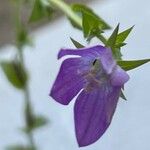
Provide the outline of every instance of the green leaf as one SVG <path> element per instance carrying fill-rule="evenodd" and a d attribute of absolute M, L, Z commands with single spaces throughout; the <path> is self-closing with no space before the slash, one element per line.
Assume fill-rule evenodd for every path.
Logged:
<path fill-rule="evenodd" d="M 36 116 L 34 121 L 34 125 L 33 128 L 39 128 L 46 125 L 48 122 L 48 120 L 43 116 Z"/>
<path fill-rule="evenodd" d="M 132 27 L 118 34 L 116 42 L 118 44 L 123 43 L 126 39 L 132 30 L 134 26 L 132 26 Z"/>
<path fill-rule="evenodd" d="M 82 24 L 83 28 L 84 37 L 87 38 L 91 37 L 92 36 L 93 38 L 94 33 L 102 33 L 102 31 L 99 27 L 99 24 L 97 19 L 92 16 L 92 15 L 86 12 L 84 12 L 82 16 L 83 16 Z"/>
<path fill-rule="evenodd" d="M 123 69 L 127 71 L 134 69 L 146 63 L 150 62 L 150 59 L 144 59 L 142 60 L 133 60 L 127 61 L 123 60 L 121 61 L 117 61 L 118 65 Z"/>
<path fill-rule="evenodd" d="M 84 48 L 84 46 L 72 38 L 70 36 L 70 38 L 72 42 L 76 48 Z"/>
<path fill-rule="evenodd" d="M 29 126 L 22 129 L 22 131 L 26 132 L 30 132 L 38 128 L 45 126 L 48 122 L 47 118 L 46 118 L 43 116 L 33 116 L 32 120 L 32 124 Z"/>
<path fill-rule="evenodd" d="M 93 15 L 93 19 L 94 17 L 97 21 L 99 26 L 102 30 L 110 29 L 111 27 L 100 17 L 96 14 L 95 14 L 93 10 L 86 6 L 85 5 L 76 3 L 77 4 L 72 4 L 71 7 L 74 12 L 81 13 L 87 13 L 91 15 L 92 17 Z"/>
<path fill-rule="evenodd" d="M 48 120 L 44 117 L 40 115 L 41 116 L 37 116 L 33 114 L 33 108 L 32 110 L 31 105 L 29 101 L 27 99 L 25 109 L 26 123 L 26 127 L 22 128 L 21 130 L 27 133 L 29 132 L 33 132 L 32 131 L 45 125 L 48 123 Z"/>
<path fill-rule="evenodd" d="M 120 97 L 125 100 L 127 100 L 127 99 L 122 90 L 121 89 Z"/>
<path fill-rule="evenodd" d="M 35 22 L 39 21 L 44 18 L 46 17 L 51 18 L 53 11 L 53 10 L 50 6 L 49 4 L 45 3 L 43 2 L 45 1 L 39 0 L 35 0 L 35 1 L 31 15 L 29 19 L 29 22 Z"/>
<path fill-rule="evenodd" d="M 106 44 L 106 46 L 111 48 L 113 50 L 115 47 L 118 33 L 119 29 L 119 23 L 109 38 Z"/>
<path fill-rule="evenodd" d="M 89 36 L 91 31 L 93 27 L 92 28 L 92 24 L 90 24 L 90 15 L 89 15 L 85 13 L 83 13 L 83 18 L 82 22 L 84 37 L 87 38 Z M 92 22 L 91 21 L 91 23 L 92 23 Z"/>
<path fill-rule="evenodd" d="M 18 145 L 11 145 L 13 146 L 9 146 L 5 149 L 8 150 L 32 150 L 34 149 L 28 146 Z"/>
<path fill-rule="evenodd" d="M 6 76 L 9 82 L 15 87 L 19 89 L 24 89 L 25 86 L 27 81 L 27 74 L 25 70 L 19 62 L 13 61 L 11 62 L 1 62 L 1 65 L 2 69 Z"/>

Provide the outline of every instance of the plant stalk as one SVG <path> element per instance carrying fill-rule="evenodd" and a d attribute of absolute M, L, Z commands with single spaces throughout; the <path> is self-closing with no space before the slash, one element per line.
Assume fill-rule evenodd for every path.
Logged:
<path fill-rule="evenodd" d="M 75 13 L 67 3 L 66 3 L 62 0 L 49 0 L 50 4 L 57 8 L 59 8 L 65 15 L 73 20 L 78 26 L 82 28 L 82 19 L 76 14 Z M 106 39 L 103 35 L 99 34 L 97 34 L 96 36 L 105 46 L 107 41 Z"/>
<path fill-rule="evenodd" d="M 50 3 L 55 7 L 60 9 L 66 16 L 70 18 L 75 22 L 76 22 L 77 25 L 78 23 L 78 27 L 79 25 L 82 29 L 82 20 L 79 16 L 74 13 L 70 6 L 63 1 L 61 0 L 49 0 Z"/>
<path fill-rule="evenodd" d="M 24 111 L 25 115 L 25 119 L 27 116 L 28 115 L 26 109 L 28 109 L 32 110 L 31 107 L 32 109 L 31 104 L 30 95 L 28 85 L 28 80 L 27 82 L 24 89 L 23 89 L 25 104 L 25 113 Z M 36 148 L 33 137 L 32 131 L 28 131 L 30 132 L 26 132 L 27 134 L 28 141 L 31 149 L 34 150 L 36 150 Z M 19 50 L 18 48 L 18 53 L 20 61 L 21 64 L 23 68 L 25 68 L 24 59 L 23 53 L 23 49 L 21 47 Z M 30 128 L 28 123 L 26 118 L 26 126 L 27 129 Z M 30 111 L 31 114 L 29 115 L 33 115 L 32 114 Z"/>

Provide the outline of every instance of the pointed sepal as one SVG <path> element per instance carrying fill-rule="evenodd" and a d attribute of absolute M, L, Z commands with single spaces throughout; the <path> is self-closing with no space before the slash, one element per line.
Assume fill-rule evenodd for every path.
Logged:
<path fill-rule="evenodd" d="M 127 71 L 134 69 L 146 63 L 150 62 L 150 59 L 145 59 L 141 60 L 133 60 L 127 61 L 125 60 L 117 61 L 118 65 L 123 69 Z"/>
<path fill-rule="evenodd" d="M 72 42 L 76 48 L 83 48 L 84 46 L 77 41 L 70 37 L 70 38 Z"/>

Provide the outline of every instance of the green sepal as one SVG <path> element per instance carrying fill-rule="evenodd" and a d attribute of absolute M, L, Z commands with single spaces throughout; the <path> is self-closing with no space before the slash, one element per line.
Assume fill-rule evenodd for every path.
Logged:
<path fill-rule="evenodd" d="M 118 34 L 116 41 L 116 44 L 122 44 L 126 39 L 134 27 L 133 25 L 132 27 Z"/>
<path fill-rule="evenodd" d="M 27 79 L 27 74 L 25 70 L 21 64 L 21 63 L 16 61 L 6 62 L 5 61 L 0 63 L 3 71 L 9 82 L 15 87 L 19 89 L 24 89 L 26 85 Z"/>
<path fill-rule="evenodd" d="M 51 6 L 45 2 L 41 0 L 35 0 L 32 12 L 30 16 L 29 21 L 30 23 L 40 21 L 42 19 L 47 18 L 45 17 L 50 18 L 51 18 L 52 14 L 53 14 L 53 10 Z"/>
<path fill-rule="evenodd" d="M 123 100 L 127 100 L 127 99 L 122 90 L 121 89 L 120 96 Z"/>
<path fill-rule="evenodd" d="M 117 60 L 122 60 L 122 56 L 123 56 L 121 52 L 121 49 L 119 48 L 115 48 L 113 49 L 115 53 L 112 54 L 114 54 L 114 58 Z"/>
<path fill-rule="evenodd" d="M 72 42 L 76 48 L 84 48 L 84 46 L 77 41 L 70 37 L 70 38 Z"/>
<path fill-rule="evenodd" d="M 120 48 L 126 45 L 128 43 L 118 43 L 114 46 L 117 48 Z"/>
<path fill-rule="evenodd" d="M 121 48 L 122 47 L 126 45 L 126 43 L 124 43 L 124 42 L 132 30 L 134 26 L 133 26 L 130 28 L 120 33 L 118 33 L 119 31 L 119 23 L 118 25 L 113 32 L 106 43 L 106 46 L 111 48 L 112 51 L 115 58 L 115 59 L 120 60 L 122 59 Z"/>
<path fill-rule="evenodd" d="M 146 63 L 150 62 L 150 59 L 144 59 L 142 60 L 132 60 L 128 61 L 124 60 L 118 61 L 117 62 L 120 67 L 126 71 L 128 71 L 136 68 Z"/>
<path fill-rule="evenodd" d="M 116 28 L 115 28 L 113 32 L 109 38 L 106 44 L 106 46 L 111 48 L 112 50 L 112 52 L 115 47 L 118 34 L 119 30 L 119 23 Z"/>

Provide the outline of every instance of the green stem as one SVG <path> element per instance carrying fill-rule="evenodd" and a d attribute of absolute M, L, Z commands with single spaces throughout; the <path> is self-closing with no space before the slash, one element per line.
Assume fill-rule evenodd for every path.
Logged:
<path fill-rule="evenodd" d="M 27 120 L 28 120 L 27 117 L 30 116 L 32 117 L 32 114 L 31 109 L 32 111 L 31 106 L 30 100 L 31 102 L 30 98 L 30 95 L 28 86 L 28 82 L 27 82 L 24 89 L 23 90 L 25 102 L 25 113 L 26 123 L 26 127 L 27 129 L 30 128 L 30 125 Z M 36 150 L 36 149 L 33 137 L 32 131 L 28 131 L 30 132 L 27 132 L 27 135 L 30 146 L 32 150 Z M 24 61 L 23 51 L 21 47 L 19 50 L 18 48 L 18 53 L 22 67 L 24 68 L 24 66 L 25 68 Z M 26 110 L 29 109 L 29 111 Z M 26 114 L 29 113 L 31 114 Z M 32 119 L 31 117 L 30 119 Z"/>
<path fill-rule="evenodd" d="M 29 124 L 26 117 L 28 116 L 26 115 L 28 115 L 26 110 L 28 109 L 32 110 L 31 107 L 30 99 L 30 95 L 28 87 L 28 80 L 23 90 L 25 102 L 25 112 L 26 126 L 27 130 L 29 127 L 30 129 Z M 21 16 L 20 18 L 21 10 L 21 1 L 19 1 L 13 4 L 15 4 L 15 18 L 16 24 L 15 22 L 16 28 L 20 27 L 21 23 Z M 27 136 L 30 146 L 32 150 L 36 150 L 36 148 L 34 142 L 32 131 L 28 131 L 30 132 L 27 132 Z M 17 47 L 17 50 L 20 62 L 23 68 L 25 68 L 24 59 L 23 52 L 23 48 L 21 47 Z M 32 116 L 32 112 L 29 112 L 31 116 Z"/>
<path fill-rule="evenodd" d="M 30 128 L 30 125 L 29 120 L 31 123 L 32 119 L 32 114 L 31 109 L 32 111 L 31 107 L 30 98 L 29 90 L 27 86 L 27 84 L 24 90 L 25 102 L 25 113 L 26 123 L 26 127 L 27 129 Z M 28 139 L 31 149 L 33 150 L 37 149 L 35 147 L 33 136 L 32 131 L 28 131 L 27 134 Z M 28 112 L 27 110 L 28 108 Z M 31 114 L 28 114 L 29 113 Z"/>
<path fill-rule="evenodd" d="M 30 144 L 31 150 L 36 150 L 36 149 L 33 138 L 33 134 L 30 132 L 28 133 L 28 137 Z"/>
<path fill-rule="evenodd" d="M 57 8 L 59 8 L 65 15 L 66 13 L 66 17 L 67 16 L 73 20 L 78 26 L 82 28 L 82 19 L 76 14 L 74 12 L 69 5 L 64 2 L 65 1 L 59 0 L 49 0 L 50 4 Z M 102 41 L 104 45 L 106 45 L 106 41 L 107 41 L 105 37 L 103 35 L 99 34 L 95 36 L 99 39 L 100 39 L 101 43 Z"/>
<path fill-rule="evenodd" d="M 76 25 L 77 23 L 79 27 L 80 26 L 82 29 L 82 20 L 79 16 L 74 13 L 70 6 L 63 1 L 61 0 L 49 0 L 50 3 L 61 10 L 65 15 L 66 13 L 66 17 L 67 16 L 73 20 L 75 23 L 76 21 Z"/>

